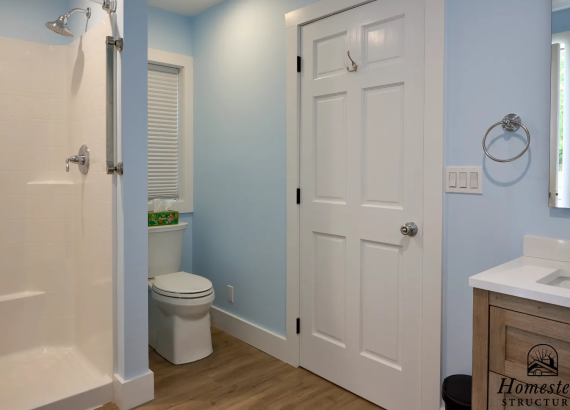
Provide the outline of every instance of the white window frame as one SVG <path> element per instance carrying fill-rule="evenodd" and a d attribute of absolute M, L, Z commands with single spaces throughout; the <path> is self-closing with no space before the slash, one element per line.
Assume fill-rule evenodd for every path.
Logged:
<path fill-rule="evenodd" d="M 171 209 L 180 213 L 193 213 L 193 183 L 194 179 L 193 154 L 193 57 L 152 49 L 148 49 L 148 62 L 150 63 L 179 69 L 179 200 L 171 200 L 172 204 Z M 152 202 L 149 202 L 148 207 L 149 211 L 152 211 Z"/>

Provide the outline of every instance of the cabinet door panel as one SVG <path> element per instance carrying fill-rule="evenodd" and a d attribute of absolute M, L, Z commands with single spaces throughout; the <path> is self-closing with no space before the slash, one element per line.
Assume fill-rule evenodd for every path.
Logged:
<path fill-rule="evenodd" d="M 570 383 L 570 325 L 491 306 L 490 311 L 490 337 L 489 370 L 527 383 L 541 385 L 556 385 L 560 382 L 562 386 Z M 570 388 L 565 392 L 560 392 L 561 396 L 570 397 Z"/>

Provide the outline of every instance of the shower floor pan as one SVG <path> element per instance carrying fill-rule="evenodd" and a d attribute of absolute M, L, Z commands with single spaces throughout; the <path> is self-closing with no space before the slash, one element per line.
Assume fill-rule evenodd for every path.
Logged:
<path fill-rule="evenodd" d="M 8 356 L 0 357 L 0 409 L 21 410 L 89 410 L 113 400 L 113 390 L 111 377 L 103 374 L 90 363 L 77 349 L 67 349 L 39 348 L 20 352 Z"/>

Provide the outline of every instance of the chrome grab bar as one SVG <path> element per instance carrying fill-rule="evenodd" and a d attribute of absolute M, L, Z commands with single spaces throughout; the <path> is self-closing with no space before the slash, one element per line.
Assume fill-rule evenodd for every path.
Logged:
<path fill-rule="evenodd" d="M 123 48 L 123 38 L 116 39 L 111 36 L 106 37 L 107 64 L 106 93 L 106 166 L 107 174 L 112 174 L 116 171 L 119 175 L 123 175 L 123 164 L 119 163 L 115 166 L 115 90 L 114 76 L 115 68 L 115 48 L 120 52 Z"/>

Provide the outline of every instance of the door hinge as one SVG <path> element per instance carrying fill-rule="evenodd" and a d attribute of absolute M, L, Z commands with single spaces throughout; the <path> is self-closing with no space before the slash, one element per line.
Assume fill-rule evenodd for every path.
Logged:
<path fill-rule="evenodd" d="M 301 203 L 301 191 L 299 187 L 297 190 L 296 199 L 296 203 L 299 204 Z"/>
<path fill-rule="evenodd" d="M 299 55 L 297 58 L 297 72 L 300 73 L 301 71 L 301 58 Z"/>
<path fill-rule="evenodd" d="M 296 333 L 299 334 L 300 334 L 300 318 L 297 318 L 296 321 Z"/>

